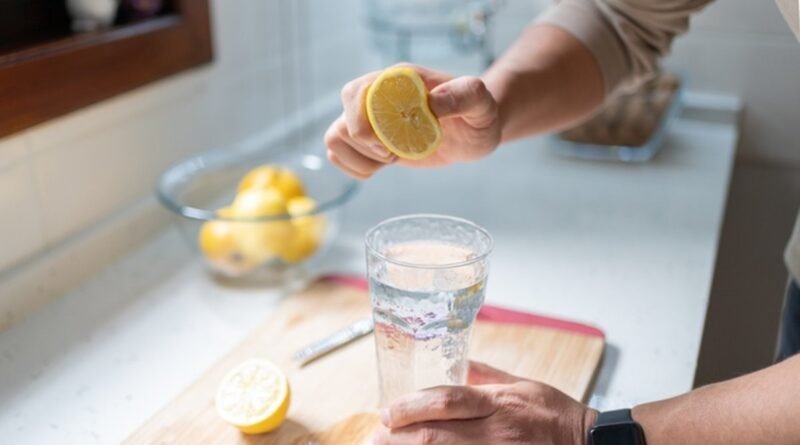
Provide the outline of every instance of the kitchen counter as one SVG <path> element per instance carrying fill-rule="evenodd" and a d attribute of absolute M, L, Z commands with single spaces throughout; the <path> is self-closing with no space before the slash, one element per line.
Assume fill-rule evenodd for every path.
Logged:
<path fill-rule="evenodd" d="M 362 233 L 381 219 L 399 214 L 425 212 L 447 213 L 471 219 L 486 227 L 496 238 L 487 300 L 495 304 L 591 323 L 607 332 L 608 349 L 592 403 L 601 408 L 621 407 L 691 389 L 707 305 L 719 233 L 737 137 L 735 124 L 680 120 L 670 132 L 665 148 L 647 165 L 626 165 L 572 160 L 551 155 L 546 139 L 526 140 L 504 147 L 487 161 L 443 170 L 414 172 L 400 168 L 388 169 L 366 184 L 349 209 L 343 235 L 318 272 L 363 273 Z M 0 336 L 0 436 L 5 444 L 118 443 L 238 342 L 275 307 L 285 293 L 278 290 L 227 286 L 211 280 L 177 233 L 171 229 Z"/>

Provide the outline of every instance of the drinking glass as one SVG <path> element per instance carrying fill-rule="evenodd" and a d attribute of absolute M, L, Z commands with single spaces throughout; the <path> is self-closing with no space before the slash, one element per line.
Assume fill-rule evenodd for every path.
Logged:
<path fill-rule="evenodd" d="M 484 298 L 489 267 L 488 258 L 494 242 L 486 230 L 467 220 L 443 215 L 408 215 L 384 221 L 370 230 L 366 237 L 367 265 L 370 295 L 374 320 L 381 407 L 385 407 L 398 396 L 432 386 L 466 384 L 468 365 L 467 357 L 471 328 Z"/>

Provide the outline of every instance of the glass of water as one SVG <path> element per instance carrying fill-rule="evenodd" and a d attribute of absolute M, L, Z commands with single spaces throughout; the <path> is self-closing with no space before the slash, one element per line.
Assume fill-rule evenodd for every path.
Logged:
<path fill-rule="evenodd" d="M 486 230 L 467 220 L 442 215 L 408 215 L 384 221 L 369 231 L 366 237 L 368 279 L 374 321 L 381 406 L 385 407 L 399 396 L 424 388 L 441 385 L 465 385 L 469 366 L 467 357 L 471 328 L 484 298 L 489 267 L 488 258 L 494 242 Z"/>

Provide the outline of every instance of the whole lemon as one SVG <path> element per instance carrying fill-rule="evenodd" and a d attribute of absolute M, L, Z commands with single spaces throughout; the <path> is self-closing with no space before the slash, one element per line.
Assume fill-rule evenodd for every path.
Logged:
<path fill-rule="evenodd" d="M 261 188 L 257 189 L 248 189 L 240 192 L 236 197 L 232 205 L 227 209 L 223 209 L 225 214 L 235 218 L 244 219 L 253 219 L 281 215 L 287 213 L 287 201 L 277 189 L 271 188 Z"/>
<path fill-rule="evenodd" d="M 198 237 L 198 244 L 208 262 L 216 269 L 230 275 L 240 275 L 250 271 L 257 267 L 259 263 L 244 253 L 238 243 L 234 227 L 235 223 L 224 221 L 206 221 L 201 227 Z"/>
<path fill-rule="evenodd" d="M 291 241 L 294 228 L 289 220 L 259 221 L 260 218 L 281 216 L 287 213 L 286 201 L 281 193 L 271 187 L 263 189 L 249 189 L 239 193 L 226 215 L 237 220 L 234 227 L 234 235 L 242 252 L 250 258 L 261 263 L 278 255 Z"/>
<path fill-rule="evenodd" d="M 272 188 L 281 193 L 286 200 L 305 195 L 304 187 L 301 179 L 295 173 L 288 169 L 272 165 L 263 165 L 255 168 L 246 174 L 239 184 L 238 189 L 240 193 L 247 190 Z"/>
<path fill-rule="evenodd" d="M 280 258 L 285 262 L 290 264 L 299 262 L 313 255 L 318 249 L 322 242 L 326 226 L 326 222 L 324 217 L 320 215 L 312 215 L 317 206 L 316 202 L 311 198 L 303 196 L 291 199 L 287 204 L 288 213 L 293 216 L 291 221 L 294 231 L 291 241 L 280 253 Z"/>

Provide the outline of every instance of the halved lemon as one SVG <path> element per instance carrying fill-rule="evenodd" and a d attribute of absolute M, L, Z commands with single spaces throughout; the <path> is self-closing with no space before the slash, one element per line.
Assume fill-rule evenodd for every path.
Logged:
<path fill-rule="evenodd" d="M 219 386 L 216 397 L 216 408 L 220 417 L 237 428 L 244 433 L 251 434 L 257 434 L 269 432 L 279 427 L 285 418 L 290 404 L 290 388 L 286 377 L 279 368 L 269 361 L 264 359 L 253 358 L 245 361 L 234 368 L 225 376 Z"/>
<path fill-rule="evenodd" d="M 406 67 L 390 68 L 381 73 L 369 87 L 366 97 L 366 109 L 369 122 L 376 135 L 389 151 L 402 158 L 416 160 L 430 156 L 440 144 L 442 137 L 441 129 L 437 119 L 430 109 L 428 103 L 428 92 L 422 79 L 413 69 Z"/>

